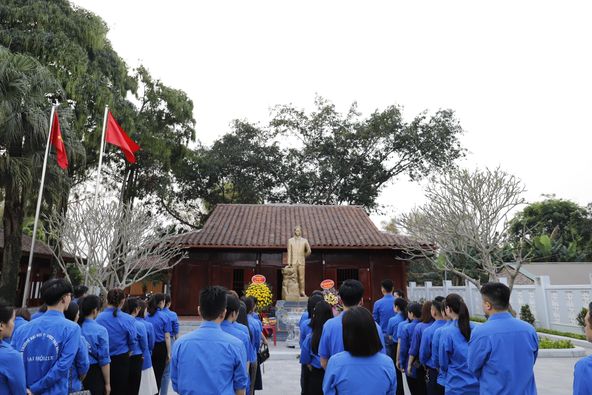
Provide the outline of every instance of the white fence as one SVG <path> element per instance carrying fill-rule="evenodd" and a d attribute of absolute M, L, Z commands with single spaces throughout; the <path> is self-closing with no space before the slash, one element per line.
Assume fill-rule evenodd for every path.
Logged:
<path fill-rule="evenodd" d="M 551 285 L 549 276 L 537 276 L 535 285 L 515 285 L 511 295 L 511 305 L 519 313 L 522 305 L 528 305 L 536 320 L 535 325 L 539 327 L 576 333 L 583 333 L 582 329 L 578 324 L 576 319 L 582 308 L 587 307 L 592 300 L 592 273 L 590 285 Z M 463 286 L 452 286 L 451 281 L 446 281 L 443 286 L 432 286 L 432 282 L 426 282 L 424 286 L 418 286 L 413 282 L 409 283 L 408 290 L 409 300 L 430 300 L 439 295 L 444 296 L 450 293 L 456 293 L 462 296 L 466 303 L 472 316 L 483 316 L 481 298 L 478 288 L 468 282 Z M 500 282 L 506 282 L 506 278 L 502 278 Z"/>

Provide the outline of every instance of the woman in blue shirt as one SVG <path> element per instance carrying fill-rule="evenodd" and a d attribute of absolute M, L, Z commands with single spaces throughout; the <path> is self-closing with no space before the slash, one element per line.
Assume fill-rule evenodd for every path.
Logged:
<path fill-rule="evenodd" d="M 308 299 L 306 312 L 307 318 L 303 320 L 301 318 L 299 325 L 300 334 L 299 339 L 299 346 L 301 350 L 306 336 L 312 332 L 312 325 L 311 321 L 316 304 L 323 300 L 323 297 L 319 295 L 311 295 Z M 305 365 L 301 365 L 301 374 L 300 378 L 301 392 L 305 394 L 305 391 L 308 386 L 308 381 L 309 371 Z"/>
<path fill-rule="evenodd" d="M 443 387 L 437 383 L 438 369 L 437 361 L 435 355 L 432 351 L 433 347 L 432 342 L 436 330 L 444 326 L 446 322 L 442 314 L 444 297 L 438 296 L 432 301 L 431 314 L 434 320 L 433 324 L 428 328 L 424 330 L 421 339 L 419 354 L 420 363 L 426 367 L 426 395 L 444 395 L 444 387 Z"/>
<path fill-rule="evenodd" d="M 152 363 L 156 379 L 158 389 L 160 390 L 161 383 L 163 374 L 166 366 L 169 362 L 171 357 L 171 344 L 170 335 L 172 331 L 172 324 L 167 314 L 162 311 L 165 305 L 165 295 L 161 293 L 156 293 L 151 296 L 148 302 L 148 314 L 145 319 L 153 325 L 155 334 L 155 344 L 152 355 Z"/>
<path fill-rule="evenodd" d="M 77 392 L 83 390 L 83 381 L 89 369 L 89 346 L 81 332 L 81 336 L 78 351 L 69 373 L 69 392 Z M 68 307 L 64 312 L 65 318 L 76 323 L 78 322 L 79 316 L 79 307 L 77 303 L 71 302 Z"/>
<path fill-rule="evenodd" d="M 25 374 L 25 370 L 21 354 L 12 348 L 10 344 L 4 340 L 11 338 L 14 329 L 15 319 L 14 309 L 10 306 L 0 305 L 0 393 L 10 395 L 22 395 L 28 393 L 26 386 Z"/>
<path fill-rule="evenodd" d="M 394 395 L 397 387 L 394 365 L 391 358 L 381 352 L 383 347 L 372 314 L 364 308 L 356 306 L 343 313 L 343 333 L 344 351 L 334 355 L 329 359 L 323 382 L 323 394 L 328 395 L 339 394 L 343 395 L 352 394 Z"/>
<path fill-rule="evenodd" d="M 449 294 L 446 298 L 446 313 L 452 320 L 452 324 L 446 327 L 441 336 L 440 342 L 439 357 L 440 369 L 446 374 L 445 395 L 479 395 L 479 382 L 469 369 L 467 360 L 468 352 L 468 342 L 470 339 L 473 325 L 470 321 L 469 312 L 467 307 L 460 295 L 456 294 Z"/>
<path fill-rule="evenodd" d="M 134 322 L 137 333 L 137 341 L 130 356 L 128 384 L 128 389 L 130 394 L 138 394 L 139 392 L 142 375 L 143 359 L 145 355 L 149 355 L 148 346 L 148 340 L 146 328 L 143 323 L 136 320 L 141 308 L 139 304 L 139 298 L 135 297 L 127 299 L 122 308 L 122 311 L 130 315 L 134 318 Z"/>
<path fill-rule="evenodd" d="M 581 359 L 581 360 L 576 363 L 574 371 L 573 395 L 587 395 L 592 394 L 592 355 Z M 592 342 L 592 318 L 590 313 L 592 310 L 592 303 L 590 303 L 588 307 L 588 312 L 585 317 L 585 331 L 586 339 L 590 342 Z"/>
<path fill-rule="evenodd" d="M 302 388 L 303 394 L 308 395 L 322 395 L 323 391 L 322 386 L 325 372 L 320 363 L 320 358 L 318 350 L 322 333 L 323 327 L 326 321 L 333 318 L 333 310 L 331 305 L 321 299 L 316 305 L 312 311 L 311 315 L 312 319 L 311 324 L 312 333 L 307 334 L 301 346 L 300 362 L 303 368 L 307 370 L 307 376 L 306 387 Z"/>
<path fill-rule="evenodd" d="M 108 292 L 107 297 L 108 307 L 103 310 L 97 317 L 96 322 L 106 328 L 109 336 L 109 345 L 111 362 L 110 371 L 111 395 L 123 394 L 128 394 L 129 360 L 130 353 L 134 350 L 137 339 L 137 332 L 134 319 L 129 315 L 121 311 L 125 298 L 125 294 L 123 290 L 119 289 L 113 289 Z"/>
<path fill-rule="evenodd" d="M 396 364 L 397 356 L 398 337 L 397 334 L 399 325 L 405 323 L 407 318 L 406 316 L 407 302 L 404 298 L 396 297 L 393 308 L 395 313 L 395 316 L 389 319 L 387 327 L 387 337 L 384 342 L 387 342 L 387 354 L 391 356 L 394 364 Z M 401 370 L 396 369 L 397 383 L 397 388 L 396 395 L 404 395 L 404 388 Z"/>
<path fill-rule="evenodd" d="M 153 395 L 158 393 L 158 389 L 152 363 L 152 353 L 155 343 L 155 334 L 153 325 L 145 320 L 145 317 L 147 313 L 147 305 L 145 301 L 138 299 L 138 305 L 140 309 L 138 314 L 136 317 L 136 321 L 141 323 L 146 328 L 147 342 L 148 349 L 144 351 L 142 369 L 142 373 L 139 392 L 139 395 Z"/>
<path fill-rule="evenodd" d="M 419 363 L 419 351 L 423 332 L 432 325 L 433 321 L 431 313 L 432 301 L 425 301 L 422 306 L 422 311 L 420 319 L 420 323 L 416 325 L 412 334 L 410 345 L 409 354 L 408 366 L 407 370 L 409 374 L 415 368 L 416 384 L 416 389 L 415 393 L 420 394 L 426 394 L 426 379 L 425 381 L 426 374 L 424 366 Z"/>
<path fill-rule="evenodd" d="M 401 325 L 399 325 L 398 334 L 399 337 L 397 353 L 397 367 L 401 372 L 406 374 L 407 381 L 410 391 L 414 395 L 417 393 L 416 387 L 415 368 L 408 371 L 407 366 L 408 368 L 409 351 L 412 339 L 412 335 L 416 325 L 419 324 L 421 315 L 421 304 L 414 302 L 408 303 L 407 312 L 409 323 Z"/>
<path fill-rule="evenodd" d="M 100 298 L 95 295 L 88 295 L 78 300 L 80 309 L 78 322 L 81 327 L 82 336 L 84 337 L 88 345 L 90 366 L 87 374 L 83 382 L 84 388 L 90 391 L 92 395 L 101 395 L 111 391 L 110 378 L 110 368 L 109 339 L 108 334 L 106 329 L 95 321 L 98 315 L 102 304 Z"/>

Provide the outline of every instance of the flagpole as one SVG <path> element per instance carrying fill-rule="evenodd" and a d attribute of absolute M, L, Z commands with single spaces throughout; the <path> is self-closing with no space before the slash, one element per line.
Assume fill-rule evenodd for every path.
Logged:
<path fill-rule="evenodd" d="M 94 197 L 93 202 L 93 207 L 96 207 L 101 179 L 101 171 L 104 151 L 106 130 L 108 111 L 108 105 L 106 105 L 104 114 L 102 131 L 100 149 L 99 159 L 96 180 L 96 184 Z M 84 284 L 88 285 L 89 268 L 89 264 L 90 256 L 94 251 L 94 247 L 92 244 L 89 248 L 89 255 L 87 258 L 85 276 Z"/>
<path fill-rule="evenodd" d="M 34 222 L 32 239 L 31 244 L 26 275 L 25 284 L 22 302 L 22 307 L 26 309 L 29 294 L 30 292 L 30 281 L 35 248 L 38 225 L 42 201 L 42 197 L 44 186 L 47 167 L 50 143 L 55 111 L 57 106 L 53 104 L 50 115 L 49 129 L 43 163 L 41 179 L 38 195 L 37 203 Z"/>

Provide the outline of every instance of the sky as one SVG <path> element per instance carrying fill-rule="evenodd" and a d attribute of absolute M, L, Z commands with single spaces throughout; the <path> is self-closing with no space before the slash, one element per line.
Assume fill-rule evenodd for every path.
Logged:
<path fill-rule="evenodd" d="M 355 100 L 364 116 L 393 104 L 403 105 L 408 121 L 422 110 L 454 109 L 466 133 L 460 139 L 469 156 L 458 164 L 467 168 L 499 167 L 519 177 L 527 187 L 526 200 L 537 201 L 546 193 L 582 204 L 592 202 L 591 150 L 592 56 L 590 49 L 592 3 L 585 1 L 505 1 L 487 2 L 465 1 L 286 1 L 76 0 L 72 2 L 105 19 L 113 47 L 131 68 L 142 64 L 167 85 L 184 90 L 194 102 L 198 140 L 208 144 L 228 131 L 233 118 L 266 124 L 272 107 L 278 104 L 292 104 L 310 111 L 316 95 L 324 96 L 345 112 Z M 378 201 L 384 206 L 382 214 L 371 216 L 376 223 L 423 203 L 423 183 L 411 183 L 401 176 L 384 189 Z"/>

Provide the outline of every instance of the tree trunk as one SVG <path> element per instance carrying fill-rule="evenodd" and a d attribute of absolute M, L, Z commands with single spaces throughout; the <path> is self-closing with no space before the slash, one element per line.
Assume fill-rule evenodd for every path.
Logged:
<path fill-rule="evenodd" d="M 22 243 L 22 229 L 24 214 L 22 197 L 20 195 L 17 188 L 10 188 L 11 182 L 7 182 L 8 187 L 5 190 L 5 203 L 3 217 L 4 239 L 4 247 L 2 259 L 2 275 L 0 281 L 0 297 L 10 303 L 18 305 L 17 296 L 17 290 L 18 274 L 20 266 L 22 251 L 21 247 Z"/>

